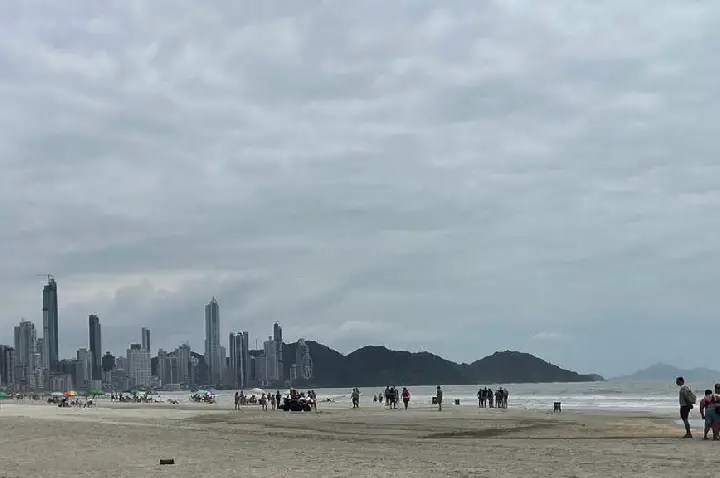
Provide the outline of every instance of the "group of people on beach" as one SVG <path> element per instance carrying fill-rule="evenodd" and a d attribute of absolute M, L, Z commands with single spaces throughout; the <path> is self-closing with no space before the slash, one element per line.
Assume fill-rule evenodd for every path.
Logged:
<path fill-rule="evenodd" d="M 704 394 L 699 403 L 699 410 L 701 417 L 704 421 L 704 428 L 703 439 L 708 440 L 708 434 L 712 429 L 714 442 L 720 440 L 720 383 L 716 383 L 713 388 L 704 390 Z M 685 382 L 684 377 L 677 377 L 676 384 L 679 388 L 679 394 L 680 416 L 685 428 L 686 433 L 683 438 L 692 438 L 691 428 L 689 421 L 689 415 L 697 400 L 696 395 Z"/>
<path fill-rule="evenodd" d="M 494 408 L 494 403 L 499 408 L 507 408 L 509 391 L 500 386 L 494 393 L 491 388 L 485 387 L 480 389 L 477 394 L 478 402 L 480 408 Z"/>
<path fill-rule="evenodd" d="M 239 410 L 242 405 L 260 405 L 262 410 L 275 410 L 279 410 L 283 408 L 283 396 L 278 389 L 275 393 L 261 393 L 259 397 L 253 395 L 248 399 L 243 391 L 235 392 L 234 399 L 235 409 Z M 306 392 L 299 392 L 294 388 L 289 391 L 289 395 L 285 397 L 286 401 L 291 400 L 308 404 L 310 408 L 317 410 L 317 396 L 315 390 L 309 390 Z"/>
<path fill-rule="evenodd" d="M 387 408 L 397 409 L 399 403 L 401 398 L 405 409 L 408 409 L 410 400 L 410 393 L 408 387 L 403 387 L 401 392 L 397 386 L 387 386 L 383 392 L 372 398 L 374 402 L 384 404 Z"/>

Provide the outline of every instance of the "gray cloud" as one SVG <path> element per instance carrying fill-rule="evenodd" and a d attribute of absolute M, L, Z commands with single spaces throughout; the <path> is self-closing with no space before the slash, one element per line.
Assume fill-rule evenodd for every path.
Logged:
<path fill-rule="evenodd" d="M 715 240 L 720 192 L 720 169 L 715 158 L 715 114 L 720 103 L 716 86 L 719 12 L 709 4 L 657 1 L 582 3 L 567 0 L 548 9 L 530 1 L 383 2 L 368 0 L 342 6 L 322 1 L 257 3 L 166 1 L 102 4 L 79 0 L 71 6 L 38 0 L 9 4 L 0 22 L 0 271 L 1 341 L 12 341 L 11 325 L 22 317 L 41 322 L 41 273 L 54 273 L 60 286 L 62 352 L 87 344 L 87 313 L 100 314 L 107 347 L 119 352 L 148 325 L 156 345 L 168 348 L 187 340 L 202 349 L 203 305 L 215 294 L 220 300 L 223 333 L 245 329 L 262 339 L 276 318 L 282 321 L 289 339 L 305 335 L 346 351 L 368 342 L 437 353 L 467 362 L 497 349 L 520 348 L 582 371 L 617 373 L 663 359 L 676 347 L 714 345 L 704 328 L 714 324 L 714 286 L 720 275 Z M 679 365 L 696 365 L 690 357 L 671 356 Z"/>

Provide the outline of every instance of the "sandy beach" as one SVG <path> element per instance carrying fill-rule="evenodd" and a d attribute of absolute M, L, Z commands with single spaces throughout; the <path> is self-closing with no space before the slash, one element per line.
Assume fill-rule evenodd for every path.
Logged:
<path fill-rule="evenodd" d="M 3 403 L 0 409 L 0 460 L 2 477 L 48 476 L 155 476 L 178 477 L 219 476 L 288 476 L 299 473 L 321 476 L 479 476 L 491 477 L 544 476 L 580 477 L 593 476 L 622 476 L 673 477 L 714 468 L 720 443 L 700 441 L 700 429 L 695 440 L 683 440 L 678 426 L 649 415 L 625 414 L 553 413 L 523 410 L 480 410 L 469 407 L 449 407 L 441 413 L 427 406 L 404 410 L 390 410 L 377 406 L 353 410 L 344 404 L 322 404 L 318 413 L 263 412 L 257 406 L 234 411 L 225 404 L 203 406 L 152 404 L 112 404 L 104 401 L 95 409 L 60 409 L 55 406 Z M 176 465 L 159 466 L 160 458 L 175 458 Z"/>

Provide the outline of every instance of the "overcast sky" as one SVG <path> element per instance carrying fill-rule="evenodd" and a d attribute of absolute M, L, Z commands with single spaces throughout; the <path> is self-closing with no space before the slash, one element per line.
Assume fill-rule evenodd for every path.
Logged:
<path fill-rule="evenodd" d="M 140 341 L 140 326 L 151 327 L 153 347 L 171 349 L 185 341 L 203 352 L 204 305 L 215 295 L 221 307 L 221 333 L 245 329 L 262 341 L 280 319 L 288 342 L 305 336 L 346 352 L 365 344 L 431 351 L 456 361 L 471 361 L 498 350 L 520 349 L 575 370 L 613 375 L 630 372 L 660 360 L 683 366 L 701 365 L 702 351 L 717 347 L 720 208 L 719 109 L 720 10 L 715 3 L 649 0 L 555 1 L 550 9 L 533 0 L 391 1 L 153 1 L 27 0 L 4 4 L 0 26 L 0 342 L 12 343 L 12 326 L 24 316 L 42 329 L 42 274 L 53 273 L 59 285 L 61 355 L 88 344 L 88 313 L 100 314 L 104 348 L 123 353 L 131 341 Z"/>

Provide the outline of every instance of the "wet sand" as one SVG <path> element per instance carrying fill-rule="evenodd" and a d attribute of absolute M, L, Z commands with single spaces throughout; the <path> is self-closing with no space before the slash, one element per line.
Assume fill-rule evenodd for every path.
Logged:
<path fill-rule="evenodd" d="M 0 477 L 52 476 L 175 477 L 220 476 L 288 476 L 299 473 L 322 477 L 335 476 L 473 476 L 495 477 L 540 476 L 578 477 L 601 476 L 675 477 L 713 469 L 720 443 L 704 442 L 699 439 L 683 440 L 680 427 L 647 414 L 569 413 L 557 414 L 524 410 L 496 410 L 450 407 L 440 413 L 428 407 L 392 411 L 376 406 L 353 410 L 346 405 L 322 404 L 319 413 L 262 412 L 258 407 L 247 407 L 235 412 L 226 405 L 175 406 L 101 403 L 96 409 L 61 409 L 47 405 L 4 404 L 0 410 Z M 175 458 L 176 465 L 159 466 L 160 458 Z"/>

